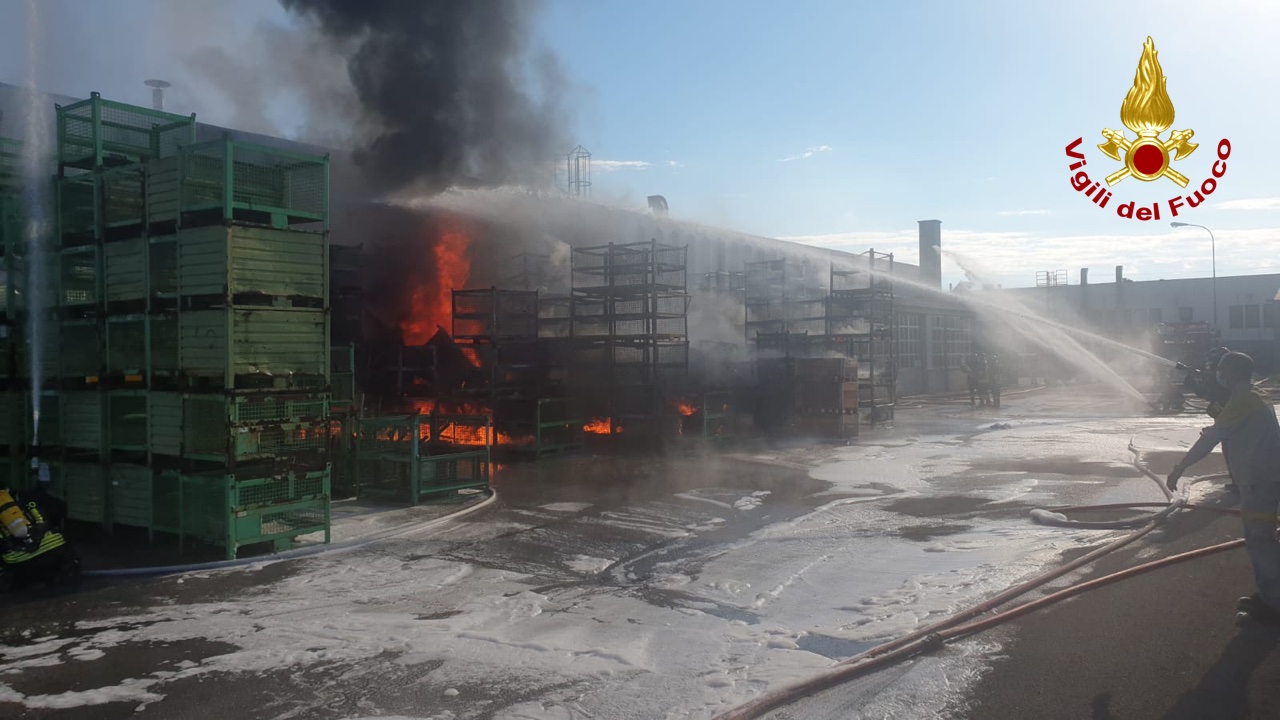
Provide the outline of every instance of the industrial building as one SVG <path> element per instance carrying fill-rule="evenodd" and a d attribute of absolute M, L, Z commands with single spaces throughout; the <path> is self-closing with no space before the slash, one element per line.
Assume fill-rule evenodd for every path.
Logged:
<path fill-rule="evenodd" d="M 1182 361 L 1167 347 L 1173 339 L 1196 331 L 1210 335 L 1205 341 L 1250 354 L 1263 372 L 1275 371 L 1280 355 L 1280 274 L 1269 274 L 1142 281 L 1125 278 L 1123 266 L 1115 266 L 1114 280 L 1102 283 L 1091 281 L 1088 268 L 1081 269 L 1074 284 L 1066 270 L 1040 273 L 1036 287 L 1004 289 L 1027 307 L 1052 320 L 1102 334 Z"/>
<path fill-rule="evenodd" d="M 841 253 L 671 220 L 656 195 L 647 213 L 612 207 L 577 196 L 515 195 L 470 207 L 440 202 L 404 206 L 369 201 L 338 183 L 324 149 L 203 124 L 186 116 L 106 100 L 51 97 L 51 154 L 31 178 L 32 150 L 10 135 L 24 136 L 22 91 L 0 85 L 0 187 L 4 281 L 0 421 L 9 484 L 33 482 L 28 463 L 37 458 L 73 520 L 220 548 L 230 558 L 243 546 L 289 548 L 300 537 L 327 537 L 330 502 L 351 495 L 413 503 L 488 486 L 495 457 L 535 459 L 575 449 L 733 441 L 755 431 L 842 439 L 857 435 L 861 424 L 891 422 L 898 396 L 962 388 L 961 363 L 971 348 L 972 317 L 940 289 L 940 221 L 920 221 L 920 266 L 881 252 Z M 589 176 L 589 153 L 579 147 L 567 157 L 581 193 Z M 46 231 L 30 232 L 31 207 L 47 207 Z M 51 203 L 34 203 L 32 188 L 48 191 Z"/>

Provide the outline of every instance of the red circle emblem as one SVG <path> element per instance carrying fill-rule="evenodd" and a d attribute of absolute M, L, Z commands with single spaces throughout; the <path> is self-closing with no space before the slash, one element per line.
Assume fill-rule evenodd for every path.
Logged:
<path fill-rule="evenodd" d="M 1144 144 L 1135 149 L 1133 159 L 1133 167 L 1141 174 L 1151 176 L 1160 173 L 1164 167 L 1164 155 L 1157 146 L 1150 144 Z"/>

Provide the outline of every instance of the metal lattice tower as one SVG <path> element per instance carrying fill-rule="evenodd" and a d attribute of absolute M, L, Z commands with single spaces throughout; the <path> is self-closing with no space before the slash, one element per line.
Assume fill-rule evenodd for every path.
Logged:
<path fill-rule="evenodd" d="M 579 144 L 567 156 L 567 186 L 569 194 L 578 197 L 591 197 L 591 153 Z"/>
<path fill-rule="evenodd" d="M 1064 269 L 1060 270 L 1046 271 L 1037 271 L 1036 283 L 1036 287 L 1049 287 L 1064 286 L 1068 284 L 1068 271 Z"/>

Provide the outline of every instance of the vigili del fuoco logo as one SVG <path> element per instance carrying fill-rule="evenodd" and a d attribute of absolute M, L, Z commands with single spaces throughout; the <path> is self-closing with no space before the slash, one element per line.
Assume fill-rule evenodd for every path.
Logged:
<path fill-rule="evenodd" d="M 1124 126 L 1138 136 L 1131 140 L 1125 132 L 1104 128 L 1101 134 L 1105 142 L 1096 146 L 1108 157 L 1124 165 L 1105 177 L 1106 189 L 1100 181 L 1091 180 L 1084 168 L 1088 162 L 1078 148 L 1084 143 L 1082 136 L 1066 146 L 1066 154 L 1073 162 L 1070 166 L 1072 188 L 1082 193 L 1100 208 L 1106 208 L 1115 195 L 1110 189 L 1129 177 L 1145 182 L 1171 181 L 1183 189 L 1189 187 L 1190 179 L 1173 166 L 1189 156 L 1200 146 L 1191 142 L 1195 132 L 1190 129 L 1172 130 L 1165 139 L 1160 136 L 1174 125 L 1175 112 L 1152 38 L 1147 37 L 1132 86 L 1121 105 L 1120 118 Z M 1181 209 L 1197 207 L 1216 190 L 1218 180 L 1225 175 L 1227 159 L 1231 151 L 1230 142 L 1225 137 L 1216 145 L 1217 158 L 1208 177 L 1188 194 L 1179 194 L 1165 202 L 1169 217 L 1177 217 Z M 1116 204 L 1118 217 L 1143 221 L 1162 219 L 1161 203 L 1157 202 L 1139 207 L 1132 201 Z"/>

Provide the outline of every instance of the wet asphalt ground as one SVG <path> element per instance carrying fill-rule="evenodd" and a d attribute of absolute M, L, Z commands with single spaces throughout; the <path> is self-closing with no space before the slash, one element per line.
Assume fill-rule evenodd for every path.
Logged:
<path fill-rule="evenodd" d="M 637 593 L 656 606 L 675 607 L 680 591 L 648 588 L 644 581 L 657 563 L 696 557 L 772 523 L 785 521 L 812 510 L 811 496 L 826 486 L 808 477 L 800 465 L 750 463 L 698 455 L 658 460 L 634 457 L 569 457 L 539 464 L 506 466 L 495 481 L 500 502 L 457 521 L 459 539 L 377 547 L 351 554 L 355 562 L 367 554 L 393 553 L 409 564 L 428 556 L 529 576 L 532 592 L 579 591 Z M 158 673 L 172 673 L 237 649 L 220 642 L 120 643 L 87 660 L 76 658 L 76 640 L 102 634 L 130 634 L 146 622 L 113 623 L 113 617 L 145 615 L 152 607 L 217 602 L 223 599 L 270 595 L 272 584 L 299 572 L 306 560 L 207 575 L 111 581 L 89 579 L 76 594 L 61 594 L 38 589 L 5 600 L 0 641 L 9 655 L 36 640 L 66 639 L 68 648 L 47 656 L 50 663 L 7 673 L 0 663 L 0 681 L 24 696 L 51 696 L 109 687 Z M 367 706 L 420 718 L 432 715 L 421 711 L 439 704 L 441 687 L 404 692 L 405 678 L 429 672 L 429 666 L 406 669 L 388 661 L 376 674 L 374 684 L 342 682 L 351 669 L 343 662 L 275 672 L 227 673 L 163 682 L 163 700 L 146 704 L 133 700 L 64 708 L 29 708 L 0 699 L 0 717 L 111 720 L 115 718 L 195 718 L 360 717 Z M 717 511 L 719 505 L 671 499 L 674 494 L 713 486 L 729 501 L 762 489 L 770 492 L 767 512 L 750 515 Z M 504 708 L 555 689 L 536 685 L 512 691 L 477 677 L 487 707 Z M 660 531 L 674 512 L 694 523 L 725 518 L 694 538 L 669 537 L 645 531 L 647 521 Z M 577 573 L 563 564 L 565 557 L 587 546 L 596 554 L 623 558 L 598 572 Z M 434 610 L 424 598 L 424 615 L 447 614 L 452 610 Z M 655 501 L 670 506 L 646 518 Z M 568 512 L 544 509 L 565 502 Z"/>
<path fill-rule="evenodd" d="M 396 651 L 351 658 L 332 653 L 278 667 L 218 665 L 220 658 L 244 659 L 237 644 L 195 637 L 176 642 L 134 640 L 153 614 L 197 607 L 232 612 L 247 599 L 267 608 L 279 600 L 282 619 L 297 611 L 280 588 L 305 577 L 316 560 L 301 560 L 227 572 L 125 581 L 90 581 L 75 595 L 30 594 L 4 600 L 0 680 L 0 716 L 19 718 L 346 718 L 396 715 L 419 718 L 526 717 L 511 710 L 543 702 L 549 717 L 649 717 L 620 708 L 563 701 L 583 689 L 553 674 L 525 668 L 506 679 L 479 665 L 472 682 L 425 682 L 441 660 L 408 661 Z M 786 443 L 718 454 L 679 448 L 663 458 L 581 456 L 505 467 L 494 480 L 500 502 L 455 522 L 447 531 L 385 543 L 346 554 L 342 562 L 388 568 L 362 598 L 338 608 L 335 632 L 346 632 L 342 612 L 383 601 L 382 587 L 394 589 L 445 562 L 475 568 L 486 577 L 516 576 L 527 591 L 587 605 L 596 597 L 636 598 L 659 613 L 696 611 L 739 624 L 759 623 L 748 605 L 713 602 L 655 578 L 672 565 L 696 579 L 702 565 L 751 534 L 804 517 L 833 499 L 830 483 L 810 477 L 808 469 L 838 451 L 831 445 Z M 1091 677 L 1127 677 L 1077 646 L 1073 662 L 1091 670 L 1063 674 L 1060 657 L 1046 650 L 1056 639 L 1074 646 L 1070 622 L 1036 625 L 1051 612 L 1000 632 L 999 639 L 1020 662 L 1005 662 L 997 651 L 980 683 L 955 706 L 967 717 L 1139 717 L 1106 708 L 1130 708 L 1129 701 L 1100 689 L 1088 699 L 1088 714 L 1078 714 Z M 980 519 L 1024 517 L 1028 506 L 1015 500 L 994 504 L 973 494 L 975 486 L 1002 482 L 978 464 L 961 477 L 938 483 L 934 493 L 903 493 L 886 486 L 877 502 L 903 519 L 895 533 L 910 543 L 962 532 Z M 1143 611 L 1167 623 L 1189 624 L 1206 613 L 1157 611 L 1153 607 L 1192 607 L 1167 598 L 1187 591 L 1173 578 L 1158 598 L 1141 597 L 1140 609 L 1093 628 L 1104 637 L 1129 637 L 1130 645 L 1102 654 L 1132 671 L 1137 659 L 1170 650 L 1168 637 L 1185 637 L 1187 633 L 1142 633 Z M 901 413 L 895 427 L 865 433 L 859 442 L 907 443 L 917 434 L 952 433 L 963 444 L 996 415 L 971 414 L 963 404 L 931 404 Z M 897 677 L 900 669 L 782 712 L 777 717 L 844 717 Z M 1114 478 L 1116 486 L 1139 486 L 1137 471 L 1050 455 L 1029 461 L 1021 471 Z M 1071 417 L 1110 413 L 1105 397 L 1062 392 L 1006 401 L 1015 418 L 1018 402 Z M 462 610 L 426 591 L 416 597 L 394 599 L 426 622 L 445 620 Z M 811 632 L 798 648 L 837 660 L 868 645 Z M 1189 526 L 1166 535 L 1170 550 L 1207 533 L 1230 537 L 1230 525 L 1188 517 Z M 1231 654 L 1262 668 L 1266 654 L 1255 643 L 1237 644 Z M 1068 491 L 1063 502 L 1088 502 L 1100 491 L 1085 488 Z M 1186 647 L 1184 651 L 1212 659 L 1213 643 Z M 268 614 L 257 620 L 263 632 L 278 631 L 280 624 Z M 1185 666 L 1170 682 L 1194 680 L 1195 663 Z M 608 564 L 584 568 L 574 557 L 609 558 Z M 760 498 L 755 512 L 742 512 L 738 504 L 748 497 Z M 1095 600 L 1088 597 L 1053 610 L 1060 614 Z M 316 606 L 328 605 L 322 583 L 314 589 Z M 570 710 L 557 716 L 548 697 Z M 1239 576 L 1239 558 L 1223 575 Z M 997 472 L 1017 472 L 1005 462 Z M 190 673 L 207 664 L 216 670 Z M 120 692 L 117 702 L 102 693 Z"/>

